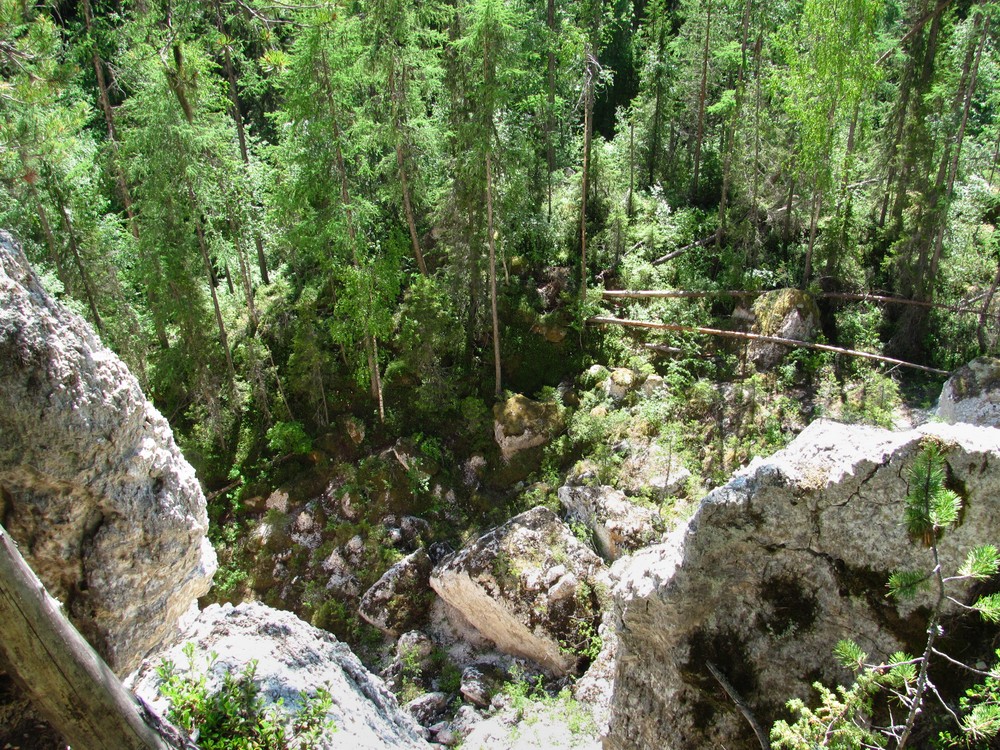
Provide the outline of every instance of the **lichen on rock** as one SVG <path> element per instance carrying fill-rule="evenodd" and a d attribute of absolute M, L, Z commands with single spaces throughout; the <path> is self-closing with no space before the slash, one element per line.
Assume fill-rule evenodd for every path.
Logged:
<path fill-rule="evenodd" d="M 599 573 L 603 566 L 600 558 L 578 540 L 553 512 L 542 506 L 519 515 L 483 536 L 435 568 L 431 577 L 431 585 L 443 600 L 456 609 L 485 636 L 506 652 L 532 660 L 551 672 L 561 675 L 576 670 L 578 659 L 575 651 L 588 626 L 595 632 L 600 618 Z"/>
<path fill-rule="evenodd" d="M 898 650 L 919 654 L 926 639 L 926 597 L 895 603 L 884 596 L 886 582 L 893 569 L 927 569 L 927 550 L 908 538 L 902 523 L 907 467 L 927 439 L 942 444 L 950 481 L 967 499 L 960 525 L 941 540 L 939 550 L 945 570 L 956 571 L 972 547 L 1000 536 L 996 499 L 1000 498 L 1000 448 L 994 428 L 933 424 L 906 433 L 821 421 L 813 423 L 789 446 L 768 459 L 758 459 L 704 499 L 696 515 L 663 544 L 642 551 L 616 565 L 612 572 L 620 577 L 614 592 L 620 638 L 608 746 L 610 750 L 629 748 L 751 747 L 757 744 L 750 727 L 723 692 L 707 666 L 711 663 L 747 702 L 762 727 L 785 715 L 784 702 L 793 697 L 813 700 L 812 681 L 840 684 L 848 678 L 830 653 L 842 638 L 856 639 L 878 661 Z"/>
<path fill-rule="evenodd" d="M 992 357 L 980 357 L 973 360 L 953 373 L 942 389 L 937 410 L 938 417 L 949 423 L 962 422 L 1000 428 L 1000 359 Z"/>
<path fill-rule="evenodd" d="M 205 499 L 192 468 L 180 453 L 167 422 L 141 392 L 140 386 L 123 362 L 102 344 L 88 324 L 47 295 L 11 236 L 0 231 L 0 517 L 33 569 L 53 595 L 63 601 L 69 618 L 119 674 L 132 669 L 147 652 L 175 633 L 178 621 L 209 588 L 217 557 L 208 542 Z"/>
<path fill-rule="evenodd" d="M 812 296 L 800 290 L 788 288 L 762 294 L 754 303 L 753 310 L 755 317 L 753 332 L 761 335 L 801 341 L 812 341 L 819 326 L 820 317 L 819 310 Z M 788 346 L 764 341 L 753 341 L 749 344 L 747 354 L 758 370 L 765 371 L 777 365 L 790 350 Z"/>
<path fill-rule="evenodd" d="M 515 453 L 545 444 L 563 429 L 563 423 L 557 405 L 534 401 L 520 394 L 516 394 L 505 402 L 494 406 L 495 438 L 504 458 L 509 460 Z"/>

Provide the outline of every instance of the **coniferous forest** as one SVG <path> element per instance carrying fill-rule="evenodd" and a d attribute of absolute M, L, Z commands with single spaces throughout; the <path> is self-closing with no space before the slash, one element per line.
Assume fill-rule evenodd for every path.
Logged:
<path fill-rule="evenodd" d="M 587 323 L 595 315 L 732 329 L 753 301 L 749 293 L 795 287 L 818 299 L 823 343 L 949 371 L 980 354 L 997 354 L 1000 334 L 1000 5 L 980 0 L 99 0 L 0 1 L 0 225 L 16 234 L 48 289 L 83 315 L 130 367 L 174 430 L 207 488 L 220 549 L 239 546 L 244 500 L 306 470 L 341 476 L 364 496 L 365 456 L 405 436 L 439 465 L 495 450 L 491 408 L 513 392 L 579 410 L 537 466 L 513 478 L 498 456 L 494 478 L 466 482 L 465 519 L 476 526 L 512 487 L 544 496 L 573 462 L 587 455 L 609 472 L 629 424 L 557 389 L 595 363 L 660 374 L 673 396 L 639 421 L 695 470 L 692 498 L 751 456 L 783 444 L 802 423 L 821 413 L 881 422 L 900 400 L 920 401 L 942 378 L 886 364 L 801 349 L 765 375 L 749 373 L 740 344 L 685 331 L 644 331 Z M 610 300 L 602 290 L 688 290 L 688 297 Z M 237 588 L 243 574 L 234 562 L 221 582 Z M 422 474 L 411 489 L 417 495 L 431 491 Z"/>

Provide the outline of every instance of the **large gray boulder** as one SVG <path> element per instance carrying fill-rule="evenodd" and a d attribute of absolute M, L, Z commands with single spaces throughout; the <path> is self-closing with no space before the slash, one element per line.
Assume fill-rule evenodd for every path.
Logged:
<path fill-rule="evenodd" d="M 813 340 L 820 323 L 819 310 L 812 296 L 800 290 L 788 288 L 765 293 L 759 296 L 753 305 L 754 321 L 752 332 L 760 335 L 808 342 Z M 759 371 L 766 371 L 776 366 L 792 350 L 787 345 L 755 340 L 748 345 L 747 356 Z"/>
<path fill-rule="evenodd" d="M 416 628 L 426 620 L 430 604 L 434 594 L 429 585 L 429 577 L 433 565 L 425 549 L 421 548 L 390 567 L 362 597 L 359 606 L 359 613 L 364 619 L 390 636 L 397 637 L 403 632 Z"/>
<path fill-rule="evenodd" d="M 256 661 L 255 675 L 266 706 L 275 706 L 289 722 L 304 696 L 313 696 L 320 687 L 328 690 L 333 702 L 327 714 L 337 730 L 322 737 L 317 746 L 321 750 L 347 747 L 357 750 L 381 750 L 388 747 L 409 750 L 428 748 L 413 720 L 400 709 L 396 699 L 381 680 L 366 669 L 348 647 L 330 634 L 312 627 L 292 614 L 257 603 L 246 603 L 238 605 L 210 605 L 184 633 L 183 642 L 146 660 L 129 681 L 137 694 L 148 702 L 162 715 L 166 715 L 170 704 L 158 692 L 161 681 L 156 669 L 164 659 L 171 661 L 179 673 L 205 674 L 209 691 L 217 690 L 226 674 L 240 675 L 251 660 Z M 184 644 L 191 642 L 195 647 L 194 665 L 183 652 Z M 217 657 L 209 664 L 211 652 Z"/>
<path fill-rule="evenodd" d="M 569 518 L 587 527 L 593 535 L 599 553 L 607 560 L 611 561 L 659 541 L 664 525 L 658 510 L 632 502 L 620 491 L 611 487 L 567 486 L 559 488 L 558 497 Z"/>
<path fill-rule="evenodd" d="M 135 378 L 116 355 L 104 347 L 87 323 L 48 296 L 9 234 L 0 231 L 0 519 L 51 594 L 62 601 L 71 620 L 119 674 L 132 670 L 146 653 L 176 632 L 178 620 L 209 587 L 217 559 L 206 537 L 207 521 L 205 500 L 192 468 L 180 453 L 167 422 L 145 398 Z"/>
<path fill-rule="evenodd" d="M 584 639 L 596 630 L 600 619 L 599 576 L 603 564 L 600 558 L 576 538 L 550 509 L 537 507 L 519 515 L 483 536 L 433 569 L 430 582 L 433 589 L 483 635 L 505 652 L 532 660 L 554 674 L 562 675 L 576 670 L 578 659 L 574 651 L 585 646 Z"/>
<path fill-rule="evenodd" d="M 954 372 L 942 389 L 936 414 L 941 420 L 951 423 L 962 422 L 987 426 L 1000 427 L 1000 359 L 992 357 L 979 357 Z"/>
<path fill-rule="evenodd" d="M 494 421 L 494 436 L 504 459 L 509 461 L 516 453 L 545 444 L 563 430 L 563 424 L 558 407 L 554 404 L 534 401 L 520 394 L 516 394 L 502 404 L 498 403 L 493 407 Z"/>
<path fill-rule="evenodd" d="M 607 748 L 751 748 L 759 746 L 750 728 L 708 669 L 711 662 L 745 700 L 763 727 L 788 716 L 783 704 L 792 696 L 813 702 L 812 682 L 849 683 L 850 675 L 838 667 L 830 651 L 841 638 L 853 638 L 877 661 L 900 649 L 919 654 L 926 636 L 926 598 L 900 605 L 884 596 L 889 573 L 898 569 L 930 570 L 933 565 L 929 549 L 908 539 L 902 523 L 907 471 L 925 439 L 942 443 L 951 485 L 967 498 L 960 525 L 943 537 L 939 548 L 945 573 L 955 573 L 971 546 L 1000 540 L 1000 430 L 966 425 L 929 425 L 904 433 L 821 421 L 808 426 L 790 446 L 765 460 L 758 460 L 706 497 L 690 523 L 672 534 L 669 542 L 640 552 L 612 571 L 622 575 L 614 593 L 620 639 Z"/>

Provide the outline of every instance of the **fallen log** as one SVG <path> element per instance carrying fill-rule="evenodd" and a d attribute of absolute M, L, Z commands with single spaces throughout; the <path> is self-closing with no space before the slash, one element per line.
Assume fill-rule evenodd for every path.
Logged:
<path fill-rule="evenodd" d="M 588 324 L 599 325 L 609 324 L 708 335 L 751 341 L 758 341 L 783 345 L 791 347 L 798 347 L 869 359 L 940 375 L 950 376 L 950 372 L 875 354 L 832 346 L 770 336 L 702 327 L 597 316 L 586 319 Z"/>
<path fill-rule="evenodd" d="M 741 290 L 604 290 L 601 295 L 606 299 L 645 299 L 668 298 L 700 298 L 717 296 L 742 297 L 756 297 L 774 290 L 745 291 Z M 815 299 L 839 299 L 853 301 L 869 301 L 946 310 L 957 313 L 979 314 L 979 309 L 918 300 L 912 300 L 882 295 L 839 292 L 823 292 L 813 295 Z"/>
<path fill-rule="evenodd" d="M 718 232 L 713 232 L 712 234 L 697 241 L 691 243 L 675 250 L 651 261 L 652 266 L 659 265 L 675 258 L 688 251 L 697 247 L 706 246 L 715 242 L 718 238 Z"/>
<path fill-rule="evenodd" d="M 0 640 L 0 666 L 14 676 L 23 687 L 35 707 L 75 750 L 197 750 L 177 729 L 165 722 L 123 687 L 118 678 L 64 615 L 60 604 L 50 595 L 24 560 L 11 536 L 0 525 L 0 621 L 3 625 L 3 636 Z"/>
<path fill-rule="evenodd" d="M 749 297 L 758 296 L 764 292 L 752 291 L 713 291 L 691 290 L 638 290 L 634 291 L 622 290 L 607 290 L 602 293 L 604 299 L 641 299 L 664 298 L 700 298 L 716 296 Z"/>

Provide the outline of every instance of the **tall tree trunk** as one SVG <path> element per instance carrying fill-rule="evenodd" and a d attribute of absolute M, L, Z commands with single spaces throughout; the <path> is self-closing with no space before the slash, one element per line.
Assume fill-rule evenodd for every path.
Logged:
<path fill-rule="evenodd" d="M 62 224 L 75 265 L 79 274 L 90 311 L 99 334 L 104 335 L 104 325 L 97 306 L 95 291 L 90 277 L 82 258 L 74 227 L 72 225 L 69 213 L 60 195 L 55 193 L 61 216 Z"/>
<path fill-rule="evenodd" d="M 796 175 L 793 173 L 786 201 L 784 225 L 784 239 L 786 243 L 789 241 L 791 232 L 791 224 L 793 205 L 793 200 L 795 193 L 796 181 Z"/>
<path fill-rule="evenodd" d="M 554 142 L 555 120 L 555 98 L 556 78 L 555 74 L 556 62 L 554 48 L 556 27 L 555 0 L 547 0 L 547 9 L 546 20 L 548 32 L 547 43 L 547 105 L 545 130 L 547 177 L 547 216 L 551 220 L 552 213 L 552 176 L 555 169 L 555 149 Z"/>
<path fill-rule="evenodd" d="M 93 46 L 91 60 L 98 86 L 98 97 L 107 130 L 111 154 L 111 168 L 114 175 L 115 184 L 125 212 L 131 234 L 137 243 L 140 239 L 140 226 L 134 209 L 131 193 L 121 161 L 116 124 L 105 73 L 104 64 L 97 50 L 96 40 L 92 40 Z M 155 310 L 157 306 L 155 287 L 162 277 L 158 259 L 154 254 L 151 258 L 153 271 L 153 279 L 147 280 L 146 287 L 150 308 Z M 152 317 L 156 338 L 161 349 L 169 349 L 169 341 L 163 320 L 154 312 Z M 87 34 L 93 34 L 93 14 L 90 0 L 83 0 L 82 6 Z"/>
<path fill-rule="evenodd" d="M 955 138 L 954 147 L 948 167 L 948 171 L 940 214 L 939 224 L 930 265 L 930 277 L 932 281 L 936 279 L 943 247 L 943 241 L 958 168 L 973 95 L 975 90 L 982 53 L 988 34 L 988 22 L 981 13 L 977 18 L 976 28 L 980 33 L 979 43 L 975 48 L 975 57 L 970 66 L 968 55 L 963 66 L 962 82 L 964 86 L 960 85 L 959 92 L 964 100 L 959 128 Z M 933 285 L 929 291 L 933 297 Z"/>
<path fill-rule="evenodd" d="M 697 127 L 695 146 L 693 172 L 691 192 L 693 199 L 697 197 L 699 186 L 699 177 L 701 154 L 704 137 L 705 104 L 707 93 L 708 67 L 710 52 L 710 38 L 712 14 L 712 0 L 706 0 L 706 26 L 701 71 L 701 79 L 698 100 Z"/>
<path fill-rule="evenodd" d="M 734 109 L 728 125 L 726 143 L 724 150 L 722 185 L 719 204 L 718 215 L 719 234 L 720 244 L 726 232 L 728 199 L 730 184 L 735 136 L 742 108 L 749 33 L 749 26 L 753 0 L 746 0 L 742 24 L 741 61 L 739 69 L 735 95 Z"/>
<path fill-rule="evenodd" d="M 909 102 L 901 146 L 902 154 L 892 215 L 894 233 L 898 235 L 903 225 L 903 213 L 909 201 L 914 173 L 919 180 L 924 178 L 918 162 L 928 149 L 923 142 L 927 139 L 925 95 L 929 90 L 933 81 L 938 39 L 942 23 L 940 14 L 934 16 L 926 37 L 914 36 L 916 49 L 910 59 L 913 90 L 908 98 Z"/>
<path fill-rule="evenodd" d="M 812 272 L 812 260 L 819 216 L 821 211 L 822 206 L 823 190 L 817 186 L 814 190 L 812 204 L 810 214 L 810 228 L 808 242 L 805 259 L 802 286 L 803 289 L 807 288 Z"/>
<path fill-rule="evenodd" d="M 251 336 L 255 335 L 259 323 L 259 319 L 255 304 L 254 291 L 249 266 L 249 262 L 241 240 L 241 229 L 236 219 L 236 208 L 230 205 L 227 210 L 229 227 L 232 234 L 236 249 L 242 287 L 247 306 L 247 311 L 249 316 Z"/>
<path fill-rule="evenodd" d="M 396 137 L 395 149 L 398 173 L 400 179 L 405 216 L 414 256 L 421 274 L 427 276 L 428 272 L 420 246 L 412 204 L 407 171 L 405 155 L 408 151 L 408 145 L 405 133 L 405 127 L 401 111 L 406 92 L 406 71 L 405 66 L 397 89 L 395 81 L 394 69 L 390 69 L 389 76 L 389 85 L 393 102 L 393 124 Z"/>
<path fill-rule="evenodd" d="M 116 125 L 105 75 L 103 60 L 99 56 L 95 40 L 91 40 L 93 45 L 91 59 L 98 85 L 99 102 L 105 120 L 112 157 L 111 164 L 114 173 L 116 186 L 128 219 L 131 233 L 135 239 L 139 240 L 139 229 L 134 212 L 129 187 L 121 163 Z M 83 0 L 82 4 L 86 29 L 89 35 L 93 33 L 93 15 L 90 0 Z"/>
<path fill-rule="evenodd" d="M 249 168 L 250 160 L 244 122 L 240 106 L 237 80 L 230 50 L 228 45 L 223 45 L 223 62 L 228 84 L 228 94 L 230 101 L 231 116 L 236 126 L 241 157 L 245 167 Z M 257 256 L 258 267 L 262 282 L 266 285 L 270 284 L 269 275 L 262 237 L 259 230 L 255 228 L 253 233 Z M 215 0 L 214 4 L 217 29 L 223 36 L 227 36 L 225 30 L 221 7 L 219 1 Z"/>
<path fill-rule="evenodd" d="M 235 388 L 236 374 L 228 341 L 228 337 L 219 301 L 209 252 L 203 226 L 200 216 L 200 211 L 196 196 L 190 181 L 185 180 L 199 247 L 213 304 L 219 335 L 219 340 L 225 354 L 230 383 L 231 387 Z"/>
<path fill-rule="evenodd" d="M 589 185 L 590 158 L 592 139 L 593 122 L 594 78 L 596 63 L 588 43 L 585 48 L 584 112 L 584 140 L 583 165 L 581 179 L 581 198 L 580 221 L 581 251 L 580 269 L 581 275 L 581 300 L 585 300 L 587 292 L 587 218 L 586 214 Z"/>
<path fill-rule="evenodd" d="M 489 275 L 495 373 L 495 394 L 498 398 L 502 391 L 499 327 L 497 300 L 495 237 L 493 201 L 493 184 L 491 150 L 487 148 L 485 163 L 486 177 L 487 231 L 489 255 Z"/>
<path fill-rule="evenodd" d="M 359 269 L 361 265 L 357 254 L 357 231 L 353 218 L 353 214 L 348 186 L 346 166 L 341 145 L 342 139 L 337 117 L 338 111 L 333 96 L 333 91 L 329 76 L 329 63 L 324 49 L 322 53 L 322 74 L 324 78 L 325 92 L 333 126 L 333 132 L 335 148 L 335 157 L 340 183 L 340 197 L 345 216 L 350 243 L 353 265 Z M 384 406 L 377 354 L 377 345 L 366 320 L 363 326 L 363 336 L 369 371 L 370 389 L 372 397 L 377 401 L 380 422 L 384 422 Z M 369 298 L 369 305 L 374 304 Z"/>
<path fill-rule="evenodd" d="M 660 156 L 660 146 L 663 115 L 663 100 L 665 96 L 664 71 L 666 48 L 666 18 L 659 18 L 655 71 L 654 101 L 653 120 L 650 138 L 650 146 L 647 166 L 649 186 L 654 184 Z"/>
<path fill-rule="evenodd" d="M 842 252 L 847 245 L 848 233 L 848 219 L 851 209 L 851 198 L 848 188 L 853 165 L 853 157 L 857 140 L 856 136 L 860 115 L 861 102 L 860 97 L 855 103 L 848 134 L 844 163 L 839 192 L 835 209 L 835 216 L 840 222 L 840 240 L 838 244 L 838 250 Z M 824 274 L 828 277 L 836 277 L 839 253 L 830 252 L 827 256 Z"/>
<path fill-rule="evenodd" d="M 47 213 L 34 184 L 35 176 L 26 176 L 25 181 L 28 186 L 29 194 L 35 207 L 35 211 L 41 225 L 49 252 L 49 258 L 53 265 L 59 278 L 67 292 L 72 288 L 68 278 L 62 265 L 58 244 L 48 219 Z"/>
<path fill-rule="evenodd" d="M 626 203 L 626 216 L 630 221 L 634 215 L 635 164 L 634 132 L 635 128 L 634 121 L 630 119 L 629 126 L 629 185 Z"/>

